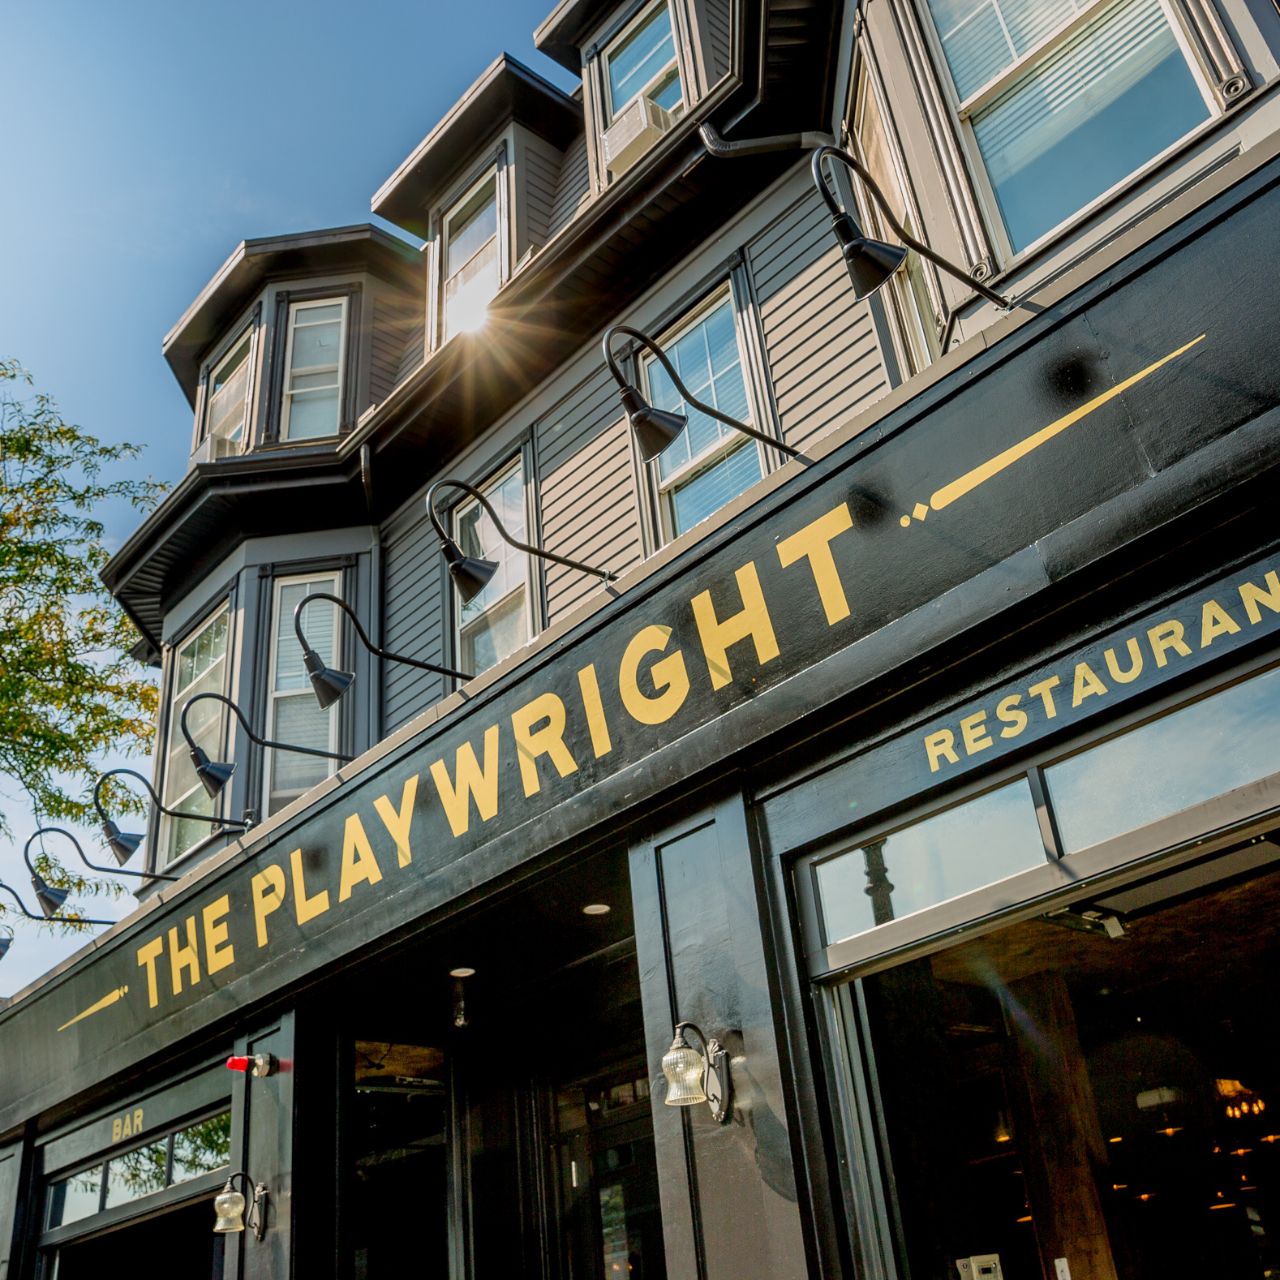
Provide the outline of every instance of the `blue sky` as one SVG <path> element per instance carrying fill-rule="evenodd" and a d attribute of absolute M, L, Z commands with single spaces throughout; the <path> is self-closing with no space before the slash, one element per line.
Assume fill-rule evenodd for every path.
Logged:
<path fill-rule="evenodd" d="M 191 413 L 159 351 L 162 337 L 238 242 L 245 238 L 369 221 L 372 193 L 495 57 L 505 50 L 566 89 L 574 87 L 569 74 L 532 49 L 531 32 L 553 7 L 553 0 L 470 0 L 466 5 L 368 0 L 358 7 L 332 0 L 223 0 L 215 5 L 157 0 L 0 0 L 5 72 L 0 78 L 0 358 L 19 359 L 71 420 L 109 440 L 131 440 L 147 446 L 137 470 L 173 483 L 183 472 L 190 443 Z M 19 941 L 0 965 L 0 994 L 10 995 L 74 949 L 77 943 L 18 925 Z M 128 537 L 138 517 L 125 507 L 104 513 L 113 545 Z M 0 878 L 22 885 L 16 850 L 0 855 Z M 31 829 L 7 799 L 4 806 L 21 838 Z M 121 915 L 132 899 L 92 904 Z"/>

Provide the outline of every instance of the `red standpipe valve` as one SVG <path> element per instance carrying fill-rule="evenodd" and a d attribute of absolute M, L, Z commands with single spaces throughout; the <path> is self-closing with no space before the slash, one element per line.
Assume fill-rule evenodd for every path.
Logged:
<path fill-rule="evenodd" d="M 250 1074 L 258 1078 L 270 1076 L 275 1073 L 278 1067 L 278 1062 L 274 1055 L 268 1054 L 259 1054 L 251 1056 L 232 1056 L 227 1059 L 226 1065 L 229 1070 Z"/>

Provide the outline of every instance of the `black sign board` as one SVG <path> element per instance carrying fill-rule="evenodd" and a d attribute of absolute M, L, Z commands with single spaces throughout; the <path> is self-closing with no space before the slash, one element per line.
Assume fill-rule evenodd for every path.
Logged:
<path fill-rule="evenodd" d="M 1261 171 L 1103 279 L 1046 312 L 808 467 L 798 467 L 737 517 L 475 695 L 429 723 L 288 823 L 133 925 L 0 1016 L 0 1129 L 220 1020 L 446 905 L 528 860 L 687 784 L 689 778 L 911 656 L 901 646 L 936 646 L 1008 603 L 1029 599 L 1073 567 L 1047 548 L 1068 545 L 1075 560 L 1103 554 L 1247 476 L 1275 437 L 1280 371 L 1272 351 L 1280 298 L 1275 273 L 1255 268 L 1280 256 L 1280 206 L 1272 170 Z"/>

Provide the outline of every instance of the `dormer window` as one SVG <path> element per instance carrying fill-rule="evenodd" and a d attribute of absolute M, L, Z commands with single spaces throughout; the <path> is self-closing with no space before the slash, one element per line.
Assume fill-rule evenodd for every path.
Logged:
<path fill-rule="evenodd" d="M 330 437 L 338 435 L 343 391 L 343 356 L 348 309 L 348 298 L 329 298 L 290 303 L 285 364 L 286 373 L 279 433 L 281 439 L 300 440 Z"/>
<path fill-rule="evenodd" d="M 246 330 L 214 368 L 209 376 L 205 434 L 210 443 L 208 456 L 215 460 L 244 450 L 250 400 L 249 396 L 253 332 L 251 328 Z"/>
<path fill-rule="evenodd" d="M 605 51 L 607 97 L 606 108 L 608 121 L 612 122 L 634 98 L 644 97 L 671 115 L 678 115 L 684 104 L 671 15 L 667 0 L 660 0 L 651 7 Z"/>
<path fill-rule="evenodd" d="M 444 244 L 443 299 L 443 341 L 460 332 L 474 332 L 484 324 L 489 303 L 501 287 L 501 263 L 496 172 L 490 172 L 466 193 L 445 215 L 443 231 Z"/>

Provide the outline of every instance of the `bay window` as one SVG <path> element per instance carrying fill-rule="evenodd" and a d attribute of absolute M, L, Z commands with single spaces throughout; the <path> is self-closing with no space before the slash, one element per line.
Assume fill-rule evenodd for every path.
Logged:
<path fill-rule="evenodd" d="M 288 315 L 288 331 L 285 356 L 285 379 L 279 434 L 281 439 L 295 440 L 331 437 L 339 433 L 343 392 L 344 358 L 348 305 L 346 296 L 290 303 Z"/>
<path fill-rule="evenodd" d="M 276 741 L 331 752 L 339 751 L 339 703 L 323 709 L 318 705 L 303 663 L 303 653 L 294 633 L 293 616 L 298 603 L 316 591 L 338 596 L 340 586 L 337 572 L 276 579 L 274 585 L 265 737 Z M 269 749 L 265 750 L 263 815 L 268 817 L 333 773 L 338 761 Z M 341 666 L 339 612 L 334 604 L 318 602 L 309 606 L 305 614 L 306 637 L 327 667 L 334 668 Z"/>
<path fill-rule="evenodd" d="M 209 457 L 215 459 L 241 452 L 246 446 L 246 429 L 249 413 L 253 339 L 253 329 L 248 328 L 214 367 L 208 378 L 205 417 L 205 437 L 212 442 Z"/>

